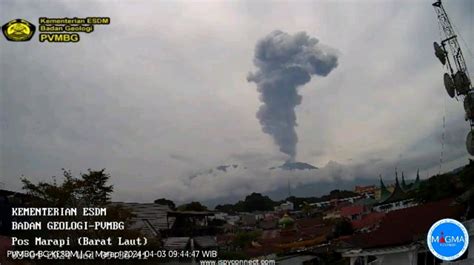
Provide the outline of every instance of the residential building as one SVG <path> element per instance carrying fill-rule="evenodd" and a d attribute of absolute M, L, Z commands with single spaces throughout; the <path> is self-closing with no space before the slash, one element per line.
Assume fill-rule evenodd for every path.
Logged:
<path fill-rule="evenodd" d="M 386 192 L 389 190 L 384 189 L 384 185 L 381 179 L 381 185 L 382 197 L 380 201 L 375 205 L 373 209 L 378 212 L 387 212 L 415 206 L 417 205 L 416 201 L 405 191 L 401 187 L 397 176 L 393 192 L 389 194 Z"/>
<path fill-rule="evenodd" d="M 463 215 L 466 209 L 461 205 L 456 203 L 451 199 L 446 199 L 441 201 L 429 203 L 412 207 L 388 212 L 380 223 L 378 228 L 369 233 L 355 234 L 344 241 L 343 247 L 339 250 L 343 256 L 350 259 L 350 265 L 404 265 L 435 264 L 435 259 L 426 246 L 426 239 L 427 233 L 432 224 L 441 219 L 446 218 L 460 219 Z"/>

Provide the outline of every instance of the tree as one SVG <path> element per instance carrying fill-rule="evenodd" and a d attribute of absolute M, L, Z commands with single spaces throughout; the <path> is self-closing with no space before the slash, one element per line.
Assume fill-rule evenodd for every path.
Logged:
<path fill-rule="evenodd" d="M 178 210 L 181 211 L 208 211 L 208 208 L 200 203 L 200 202 L 195 201 L 187 204 L 184 204 L 178 207 Z"/>
<path fill-rule="evenodd" d="M 264 211 L 273 210 L 274 206 L 278 205 L 277 204 L 267 196 L 263 196 L 262 194 L 258 193 L 252 193 L 246 197 L 244 203 L 244 207 L 245 211 L 251 212 L 256 211 Z"/>
<path fill-rule="evenodd" d="M 105 173 L 105 169 L 97 171 L 93 171 L 89 169 L 87 174 L 80 174 L 79 178 L 74 177 L 70 171 L 63 169 L 63 173 L 64 181 L 59 185 L 55 176 L 52 183 L 42 182 L 34 184 L 24 176 L 21 180 L 23 184 L 23 188 L 28 194 L 37 199 L 37 203 L 45 203 L 52 206 L 71 207 L 97 207 L 107 205 L 110 201 L 110 196 L 113 191 L 113 185 L 105 185 L 110 178 L 110 175 Z"/>
<path fill-rule="evenodd" d="M 216 212 L 217 211 L 228 213 L 232 213 L 235 212 L 235 208 L 233 204 L 225 204 L 221 205 L 217 205 L 215 208 Z"/>
<path fill-rule="evenodd" d="M 415 195 L 418 200 L 422 202 L 437 201 L 446 198 L 453 198 L 459 196 L 463 191 L 459 184 L 459 178 L 457 175 L 449 174 L 443 174 L 441 175 L 436 175 L 427 180 L 423 181 L 420 185 L 419 190 L 415 191 Z"/>
<path fill-rule="evenodd" d="M 354 232 L 353 231 L 352 225 L 350 221 L 346 219 L 340 219 L 342 220 L 338 220 L 334 225 L 333 230 L 333 237 L 336 238 L 340 236 L 349 235 L 350 235 Z"/>
<path fill-rule="evenodd" d="M 266 211 L 270 211 L 274 209 L 279 203 L 274 201 L 267 196 L 263 195 L 259 193 L 253 193 L 246 196 L 244 200 L 241 200 L 234 204 L 230 204 L 218 205 L 215 208 L 216 210 L 229 213 L 240 212 Z"/>
<path fill-rule="evenodd" d="M 93 171 L 89 169 L 87 173 L 81 174 L 76 177 L 70 171 L 63 169 L 63 178 L 60 183 L 55 176 L 51 182 L 40 182 L 36 184 L 33 183 L 25 177 L 22 178 L 23 188 L 30 197 L 29 201 L 32 206 L 74 208 L 91 207 L 106 208 L 106 215 L 97 217 L 93 216 L 81 216 L 81 210 L 78 210 L 78 216 L 55 216 L 53 220 L 67 222 L 82 221 L 124 222 L 125 230 L 101 229 L 97 230 L 93 229 L 77 230 L 49 230 L 45 229 L 37 231 L 33 230 L 15 231 L 15 235 L 25 239 L 30 239 L 30 243 L 35 237 L 52 238 L 62 238 L 71 237 L 71 245 L 68 249 L 75 250 L 79 249 L 84 250 L 84 248 L 96 250 L 99 248 L 93 246 L 87 247 L 78 245 L 76 239 L 80 237 L 87 237 L 97 239 L 112 238 L 117 239 L 119 236 L 125 238 L 135 238 L 143 236 L 139 230 L 130 229 L 133 215 L 131 211 L 118 205 L 110 204 L 110 200 L 113 189 L 113 185 L 109 185 L 110 175 L 105 172 L 105 169 Z M 147 249 L 156 249 L 161 243 L 155 238 L 149 238 Z M 125 248 L 121 246 L 114 245 L 110 246 L 101 246 L 100 250 L 116 250 Z M 43 216 L 34 217 L 34 221 L 42 221 L 43 224 L 51 220 L 51 218 Z M 97 259 L 88 261 L 87 264 L 106 264 L 104 260 Z M 69 264 L 85 264 L 83 260 L 76 260 L 72 259 L 67 262 Z M 47 259 L 35 261 L 35 264 L 52 264 Z M 42 246 L 25 246 L 29 250 L 41 249 Z M 125 264 L 135 264 L 134 261 L 127 260 Z M 147 264 L 142 259 L 139 264 Z M 124 247 L 128 250 L 131 247 Z M 22 246 L 17 246 L 19 250 Z"/>
<path fill-rule="evenodd" d="M 314 207 L 309 203 L 305 201 L 304 201 L 302 205 L 300 207 L 305 214 L 306 216 L 310 216 L 313 212 L 314 211 Z"/>
<path fill-rule="evenodd" d="M 110 178 L 110 175 L 105 173 L 105 169 L 97 171 L 92 171 L 88 168 L 88 174 L 81 174 L 81 180 L 78 181 L 79 191 L 88 206 L 104 206 L 110 202 L 110 196 L 113 191 L 113 185 L 106 185 L 106 184 Z"/>
<path fill-rule="evenodd" d="M 261 232 L 259 231 L 242 231 L 237 233 L 234 240 L 233 241 L 234 246 L 238 247 L 238 248 L 242 249 L 248 246 L 254 241 L 258 239 L 261 235 Z"/>
<path fill-rule="evenodd" d="M 165 205 L 169 207 L 170 209 L 175 210 L 176 208 L 176 206 L 174 202 L 170 200 L 163 198 L 161 198 L 154 201 L 155 204 Z"/>

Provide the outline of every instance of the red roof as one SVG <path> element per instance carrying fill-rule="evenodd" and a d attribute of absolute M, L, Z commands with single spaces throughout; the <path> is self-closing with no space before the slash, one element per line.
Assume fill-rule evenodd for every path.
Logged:
<path fill-rule="evenodd" d="M 257 240 L 260 245 L 259 247 L 254 246 L 244 249 L 246 254 L 253 257 L 271 253 L 275 253 L 281 251 L 283 247 L 289 247 L 291 246 L 296 248 L 301 247 L 297 244 L 307 245 L 311 245 L 315 242 L 325 241 L 327 236 L 332 232 L 332 226 L 324 224 L 320 218 L 305 218 L 305 219 L 296 219 L 294 228 L 288 229 L 282 229 L 264 230 L 260 238 Z M 296 244 L 295 247 L 291 244 Z"/>
<path fill-rule="evenodd" d="M 373 227 L 380 223 L 383 218 L 385 215 L 385 213 L 375 212 L 373 212 L 362 217 L 362 219 L 352 221 L 352 227 L 356 230 L 357 230 L 368 227 Z"/>
<path fill-rule="evenodd" d="M 341 216 L 346 217 L 350 217 L 353 215 L 362 214 L 364 211 L 364 206 L 362 205 L 350 205 L 352 206 L 348 206 L 341 208 Z"/>
<path fill-rule="evenodd" d="M 345 201 L 341 201 L 343 202 L 336 201 L 334 209 L 336 210 L 340 210 L 345 207 L 352 205 L 351 202 Z"/>
<path fill-rule="evenodd" d="M 317 226 L 324 226 L 324 222 L 323 222 L 322 218 L 305 218 L 301 219 L 297 219 L 295 222 L 298 227 L 302 228 Z"/>
<path fill-rule="evenodd" d="M 345 241 L 354 247 L 367 248 L 374 248 L 394 246 L 405 245 L 424 238 L 432 224 L 441 219 L 446 218 L 450 218 L 459 219 L 462 215 L 464 211 L 464 207 L 457 204 L 453 204 L 451 199 L 428 203 L 421 205 L 404 209 L 389 212 L 383 219 L 378 229 L 372 232 L 364 234 L 357 234 Z"/>
<path fill-rule="evenodd" d="M 267 255 L 274 253 L 277 251 L 277 248 L 272 245 L 263 245 L 259 247 L 248 247 L 244 249 L 245 254 L 246 254 L 250 257 L 255 257 Z"/>

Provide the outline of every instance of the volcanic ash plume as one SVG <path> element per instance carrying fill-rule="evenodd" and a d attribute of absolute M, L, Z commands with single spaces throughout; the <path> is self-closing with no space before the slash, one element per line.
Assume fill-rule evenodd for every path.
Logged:
<path fill-rule="evenodd" d="M 297 87 L 305 84 L 310 81 L 312 75 L 327 76 L 337 65 L 338 58 L 334 51 L 320 44 L 318 39 L 309 37 L 304 31 L 291 35 L 281 31 L 274 31 L 258 42 L 255 49 L 254 61 L 257 71 L 248 75 L 248 82 L 256 82 L 262 104 L 256 115 L 260 122 L 263 132 L 272 136 L 282 152 L 290 156 L 290 160 L 294 161 L 296 153 L 297 135 L 295 130 L 296 122 L 295 107 L 301 103 L 302 97 L 298 94 Z"/>

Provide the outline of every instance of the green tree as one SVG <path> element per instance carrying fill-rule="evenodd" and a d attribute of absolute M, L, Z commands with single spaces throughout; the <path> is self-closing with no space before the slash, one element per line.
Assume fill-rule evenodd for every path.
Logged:
<path fill-rule="evenodd" d="M 261 235 L 261 232 L 259 231 L 243 231 L 237 233 L 234 240 L 233 241 L 234 246 L 238 247 L 238 248 L 242 249 L 250 245 L 252 242 L 253 241 L 257 240 Z"/>
<path fill-rule="evenodd" d="M 434 201 L 440 200 L 446 198 L 453 198 L 459 196 L 463 192 L 459 184 L 459 177 L 449 174 L 443 174 L 434 176 L 429 179 L 422 182 L 420 186 L 419 190 L 415 191 L 415 195 L 419 201 L 423 202 Z"/>
<path fill-rule="evenodd" d="M 278 204 L 272 200 L 267 196 L 265 196 L 259 193 L 253 193 L 245 197 L 243 204 L 243 210 L 247 212 L 260 211 L 268 211 L 273 210 L 273 208 Z"/>
<path fill-rule="evenodd" d="M 70 171 L 63 169 L 63 175 L 64 179 L 62 183 L 58 184 L 56 177 L 53 177 L 53 183 L 41 182 L 34 184 L 24 176 L 21 180 L 23 184 L 23 188 L 28 194 L 37 199 L 35 203 L 44 203 L 52 206 L 63 207 L 98 207 L 106 205 L 110 202 L 110 196 L 113 191 L 113 185 L 106 185 L 111 176 L 105 173 L 105 169 L 96 171 L 88 170 L 88 173 L 84 174 L 80 174 L 80 177 L 74 177 Z"/>
<path fill-rule="evenodd" d="M 306 216 L 310 216 L 313 212 L 314 211 L 314 207 L 309 203 L 305 201 L 304 201 L 302 205 L 300 207 L 305 214 Z"/>
<path fill-rule="evenodd" d="M 165 198 L 159 198 L 161 199 L 156 199 L 154 202 L 155 204 L 166 205 L 171 209 L 174 210 L 176 209 L 176 207 L 175 203 L 171 200 L 169 200 Z"/>
<path fill-rule="evenodd" d="M 116 239 L 117 237 L 132 238 L 142 237 L 143 235 L 137 230 L 129 229 L 133 215 L 130 210 L 110 203 L 110 198 L 113 191 L 113 186 L 107 183 L 110 179 L 110 175 L 106 173 L 104 169 L 95 171 L 89 169 L 87 173 L 81 174 L 76 177 L 69 171 L 63 169 L 63 177 L 61 182 L 55 176 L 51 182 L 42 181 L 36 184 L 31 182 L 28 178 L 22 177 L 23 188 L 31 199 L 29 203 L 31 206 L 50 207 L 79 208 L 78 216 L 62 216 L 54 217 L 54 221 L 109 221 L 124 222 L 125 226 L 125 230 L 96 230 L 92 229 L 82 230 L 69 230 L 63 231 L 59 230 L 23 231 L 19 231 L 15 232 L 15 236 L 20 236 L 20 238 L 29 238 L 31 242 L 33 237 L 54 238 L 63 238 L 70 237 L 73 239 L 68 249 L 85 249 L 77 244 L 76 239 L 84 236 L 95 239 L 106 238 L 110 237 Z M 82 207 L 91 207 L 106 208 L 107 212 L 106 216 L 94 217 L 80 215 Z M 105 264 L 104 260 L 93 260 L 85 262 L 78 260 L 70 260 L 67 264 Z M 121 248 L 118 246 L 101 246 L 100 248 L 94 247 L 89 248 L 93 250 L 108 250 Z M 159 246 L 159 243 L 155 238 L 150 238 L 147 248 Z M 35 221 L 41 221 L 45 223 L 51 219 L 47 217 L 35 217 Z M 50 264 L 52 261 L 40 260 L 36 264 Z M 28 246 L 28 250 L 32 250 L 36 246 Z M 133 265 L 133 261 L 125 263 Z"/>
<path fill-rule="evenodd" d="M 235 212 L 235 208 L 233 204 L 225 204 L 221 205 L 217 205 L 215 208 L 216 212 L 217 211 L 228 213 L 232 213 Z"/>
<path fill-rule="evenodd" d="M 200 202 L 195 201 L 187 204 L 184 204 L 178 207 L 178 210 L 181 211 L 208 211 L 208 208 L 200 203 Z"/>
<path fill-rule="evenodd" d="M 105 169 L 97 171 L 93 171 L 89 169 L 87 174 L 82 174 L 78 182 L 80 195 L 85 202 L 87 206 L 104 206 L 110 202 L 110 196 L 113 191 L 113 185 L 106 185 L 110 178 L 110 175 L 105 173 Z"/>

